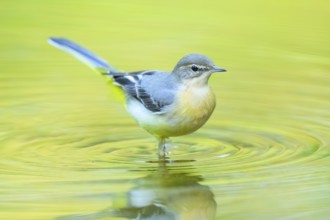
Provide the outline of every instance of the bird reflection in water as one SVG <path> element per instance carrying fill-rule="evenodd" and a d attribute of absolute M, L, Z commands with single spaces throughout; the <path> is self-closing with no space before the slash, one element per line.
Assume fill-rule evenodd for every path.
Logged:
<path fill-rule="evenodd" d="M 215 219 L 216 211 L 216 204 L 214 196 L 209 187 L 198 183 L 203 180 L 201 176 L 194 175 L 188 172 L 182 171 L 181 167 L 173 167 L 169 166 L 163 161 L 150 175 L 135 180 L 135 187 L 130 190 L 126 193 L 126 203 L 123 207 L 109 208 L 96 213 L 84 215 L 75 215 L 57 218 L 60 220 L 78 220 L 101 219 L 112 217 L 116 217 L 139 220 L 211 220 Z M 185 171 L 194 169 L 191 167 L 185 167 Z"/>

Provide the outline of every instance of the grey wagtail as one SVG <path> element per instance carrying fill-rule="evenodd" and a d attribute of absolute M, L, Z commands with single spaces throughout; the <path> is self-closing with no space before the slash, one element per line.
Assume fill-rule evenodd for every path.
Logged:
<path fill-rule="evenodd" d="M 107 75 L 113 79 L 115 85 L 119 86 L 125 94 L 128 112 L 133 116 L 139 125 L 159 140 L 158 150 L 160 158 L 164 158 L 167 154 L 167 138 L 174 136 L 178 136 L 188 134 L 193 132 L 200 128 L 210 117 L 215 107 L 216 103 L 215 97 L 208 84 L 208 80 L 212 73 L 226 71 L 225 69 L 215 66 L 213 62 L 206 56 L 198 54 L 190 54 L 182 58 L 176 65 L 172 72 L 167 72 L 156 70 L 152 70 L 132 72 L 120 72 L 110 65 L 106 61 L 79 45 L 65 38 L 59 38 L 51 37 L 48 42 L 52 45 L 67 52 L 102 74 Z"/>

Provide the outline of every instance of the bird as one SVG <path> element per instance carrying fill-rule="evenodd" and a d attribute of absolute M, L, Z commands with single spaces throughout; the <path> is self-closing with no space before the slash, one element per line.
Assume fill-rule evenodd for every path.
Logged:
<path fill-rule="evenodd" d="M 210 117 L 214 110 L 216 105 L 216 101 L 215 96 L 208 83 L 210 76 L 216 72 L 225 72 L 226 69 L 216 66 L 211 59 L 204 55 L 198 54 L 189 54 L 180 59 L 171 72 L 156 70 L 149 70 L 129 72 L 123 72 L 119 71 L 111 65 L 104 59 L 76 43 L 66 38 L 60 37 L 50 37 L 48 40 L 49 44 L 68 53 L 84 63 L 101 74 L 110 77 L 114 85 L 119 87 L 125 95 L 127 111 L 131 114 L 138 124 L 158 140 L 158 156 L 163 159 L 167 157 L 170 137 L 185 135 L 192 133 L 204 125 Z"/>

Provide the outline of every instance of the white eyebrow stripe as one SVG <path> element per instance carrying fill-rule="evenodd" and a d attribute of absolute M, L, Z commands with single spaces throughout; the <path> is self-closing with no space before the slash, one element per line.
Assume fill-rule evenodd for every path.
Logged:
<path fill-rule="evenodd" d="M 206 70 L 209 68 L 207 66 L 195 64 L 190 65 L 192 66 L 196 66 L 198 69 L 202 70 Z"/>

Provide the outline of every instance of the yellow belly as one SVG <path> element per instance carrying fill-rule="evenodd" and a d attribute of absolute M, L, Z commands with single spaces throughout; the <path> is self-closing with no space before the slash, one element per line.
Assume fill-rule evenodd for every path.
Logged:
<path fill-rule="evenodd" d="M 194 90 L 186 89 L 178 93 L 177 101 L 166 113 L 155 116 L 152 123 L 141 123 L 141 126 L 145 128 L 148 132 L 156 136 L 166 138 L 166 137 L 177 136 L 188 134 L 193 132 L 200 128 L 208 120 L 212 113 L 215 107 L 215 100 L 214 96 L 209 87 L 198 89 L 194 88 Z"/>
<path fill-rule="evenodd" d="M 177 117 L 179 122 L 179 126 L 178 126 L 181 131 L 180 133 L 185 134 L 190 133 L 196 130 L 202 126 L 208 120 L 212 113 L 215 107 L 216 102 L 214 96 L 209 87 L 197 89 L 196 88 L 192 89 L 188 89 L 179 94 L 178 100 L 180 100 L 178 104 L 179 108 L 174 112 Z"/>

